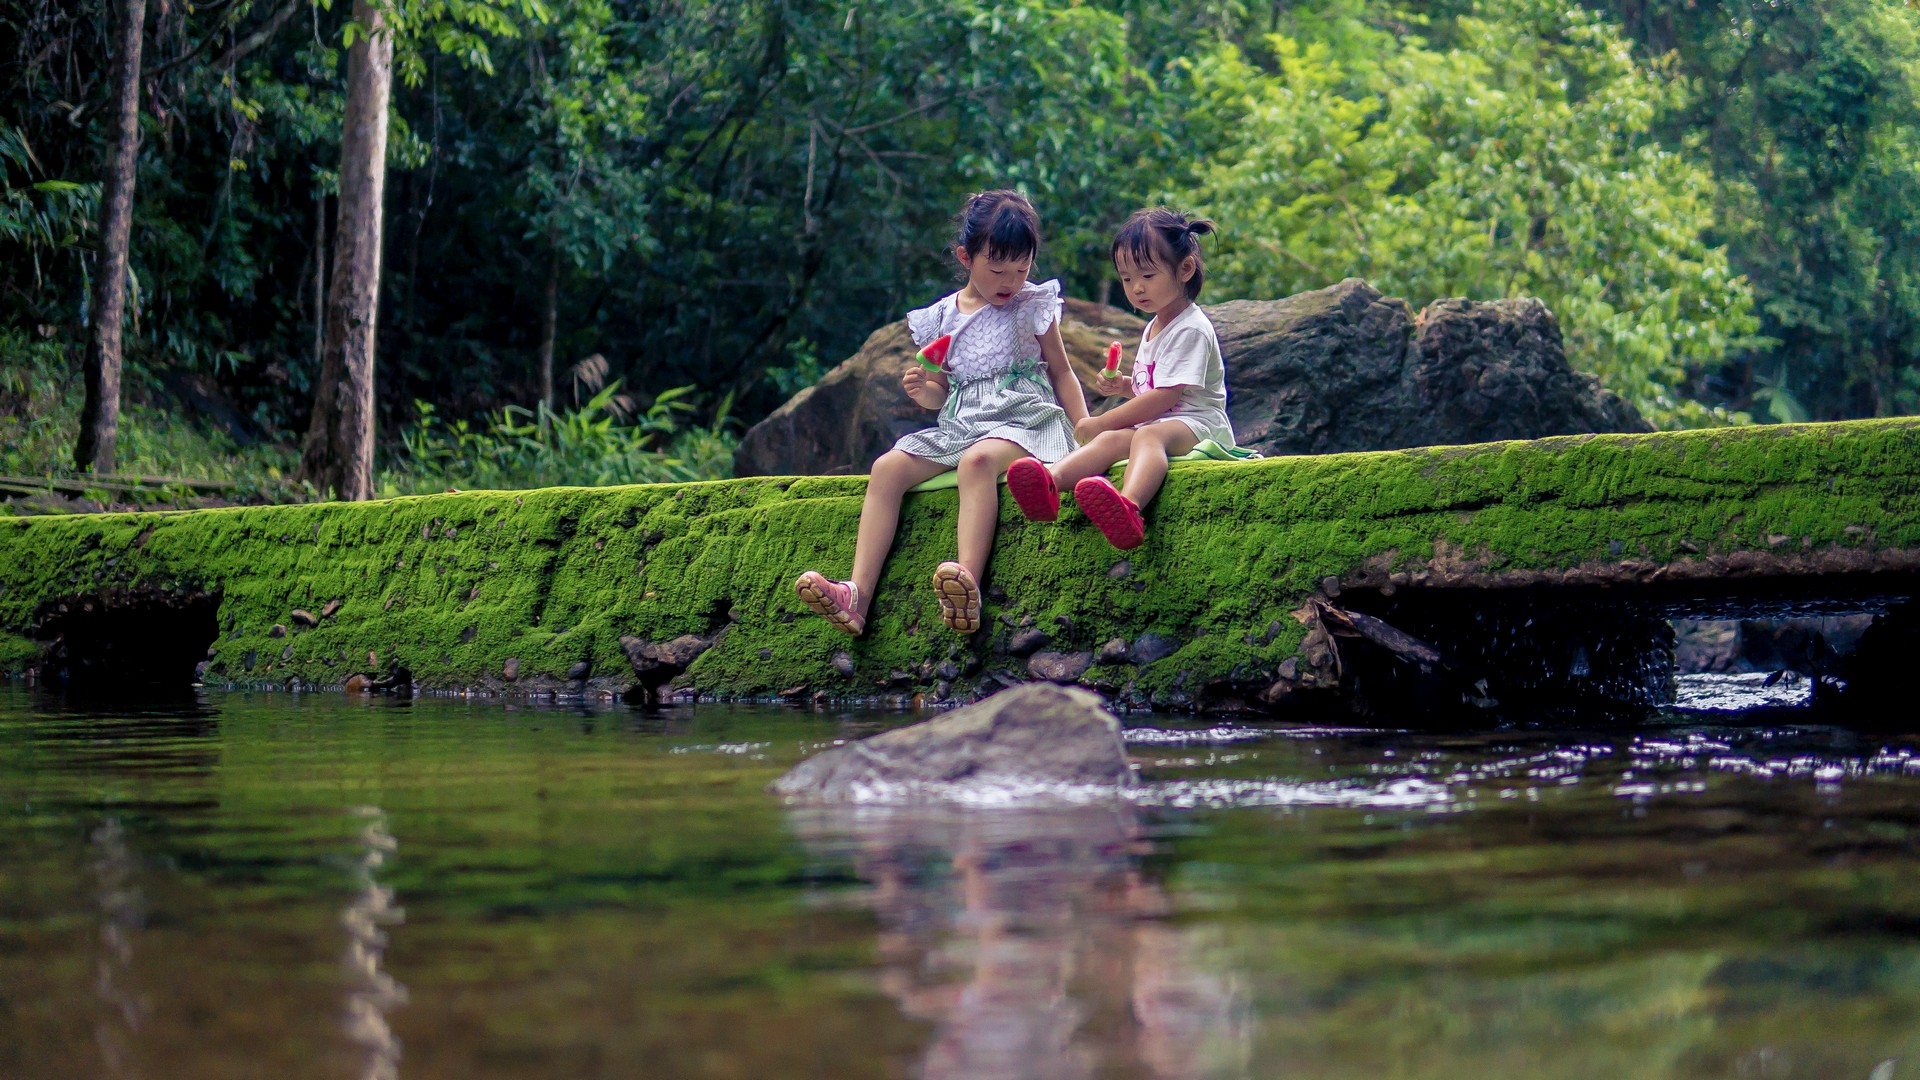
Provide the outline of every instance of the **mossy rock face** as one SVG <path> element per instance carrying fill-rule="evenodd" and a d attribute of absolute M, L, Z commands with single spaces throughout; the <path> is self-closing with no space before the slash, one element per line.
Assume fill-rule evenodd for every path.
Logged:
<path fill-rule="evenodd" d="M 1542 586 L 1578 580 L 1620 586 L 1734 576 L 1911 573 L 1920 565 L 1920 419 L 1579 437 L 1473 446 L 1177 466 L 1149 513 L 1147 544 L 1122 556 L 1070 506 L 1056 524 L 1027 523 L 1006 499 L 988 583 L 987 628 L 965 640 L 939 624 L 929 575 L 954 549 L 955 492 L 912 495 L 863 639 L 849 639 L 803 609 L 791 589 L 799 571 L 847 572 L 865 482 L 860 478 L 761 478 L 683 485 L 446 494 L 374 502 L 24 519 L 0 522 L 0 667 L 17 672 L 42 661 L 44 632 L 59 605 L 200 592 L 219 599 L 205 680 L 215 684 L 342 686 L 352 675 L 389 676 L 397 663 L 424 689 L 626 691 L 647 675 L 659 689 L 717 696 L 965 697 L 1028 677 L 1039 659 L 1126 703 L 1178 707 L 1253 699 L 1265 688 L 1316 685 L 1330 669 L 1301 654 L 1311 629 L 1292 615 L 1331 578 L 1346 590 Z M 1007 650 L 1016 632 L 1043 628 L 1047 650 L 1022 659 Z"/>

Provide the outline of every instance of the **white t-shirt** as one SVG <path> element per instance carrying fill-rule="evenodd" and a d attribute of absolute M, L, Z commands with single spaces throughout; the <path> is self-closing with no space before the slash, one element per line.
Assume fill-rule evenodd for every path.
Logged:
<path fill-rule="evenodd" d="M 1182 393 L 1172 409 L 1160 419 L 1179 419 L 1192 428 L 1199 439 L 1212 439 L 1224 447 L 1235 446 L 1231 425 L 1226 413 L 1226 387 L 1223 357 L 1213 325 L 1198 304 L 1190 304 L 1156 333 L 1158 315 L 1145 329 L 1133 363 L 1132 379 L 1135 396 L 1152 389 L 1179 386 Z"/>

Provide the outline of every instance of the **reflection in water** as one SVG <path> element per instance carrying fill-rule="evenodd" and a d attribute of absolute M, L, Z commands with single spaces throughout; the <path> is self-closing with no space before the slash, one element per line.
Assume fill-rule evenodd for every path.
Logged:
<path fill-rule="evenodd" d="M 1144 843 L 1134 808 L 1120 805 L 1015 811 L 926 806 L 795 811 L 789 819 L 809 846 L 852 860 L 878 920 L 882 987 L 907 1015 L 933 1023 L 935 1030 L 917 1073 L 926 1080 L 1084 1077 L 1117 1069 L 1171 1080 L 1237 1073 L 1246 1065 L 1247 1006 L 1232 976 L 1198 963 L 1191 933 L 1164 923 L 1169 901 L 1138 867 Z"/>
<path fill-rule="evenodd" d="M 93 854 L 91 861 L 100 923 L 99 952 L 95 960 L 94 983 L 96 995 L 104 1007 L 95 1026 L 95 1038 L 107 1077 L 125 1078 L 137 1075 L 130 1067 L 130 1045 L 152 1007 L 131 984 L 129 974 L 133 953 L 132 935 L 144 921 L 142 898 L 134 881 L 137 861 L 126 845 L 123 829 L 116 818 L 106 818 L 89 836 Z"/>
<path fill-rule="evenodd" d="M 393 904 L 393 891 L 377 882 L 375 874 L 398 844 L 388 830 L 385 813 L 376 807 L 362 806 L 349 811 L 365 821 L 357 838 L 359 850 L 352 874 L 356 891 L 340 919 L 348 934 L 344 963 L 348 985 L 345 1027 L 347 1039 L 364 1049 L 366 1058 L 358 1074 L 362 1080 L 397 1080 L 402 1045 L 393 1034 L 386 1014 L 407 1001 L 407 989 L 382 969 L 388 938 L 382 927 L 403 924 L 406 912 Z"/>

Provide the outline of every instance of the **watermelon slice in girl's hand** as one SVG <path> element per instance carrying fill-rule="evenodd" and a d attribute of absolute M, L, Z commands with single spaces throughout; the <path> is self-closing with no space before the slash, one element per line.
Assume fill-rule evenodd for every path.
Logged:
<path fill-rule="evenodd" d="M 928 370 L 936 373 L 946 371 L 946 358 L 951 345 L 952 334 L 945 334 L 930 342 L 918 351 L 916 358 L 920 364 Z"/>

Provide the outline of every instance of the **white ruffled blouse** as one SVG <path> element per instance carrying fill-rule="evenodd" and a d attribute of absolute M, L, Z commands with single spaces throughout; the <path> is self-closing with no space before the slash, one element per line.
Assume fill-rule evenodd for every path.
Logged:
<path fill-rule="evenodd" d="M 967 316 L 959 313 L 956 292 L 927 307 L 907 312 L 907 324 L 916 346 L 922 347 L 946 333 L 954 334 L 947 357 L 947 366 L 955 378 L 963 380 L 999 374 L 1021 360 L 1041 360 L 1037 338 L 1058 322 L 1063 306 L 1059 281 L 1053 279 L 1043 283 L 1028 283 L 1002 306 L 986 305 Z"/>

